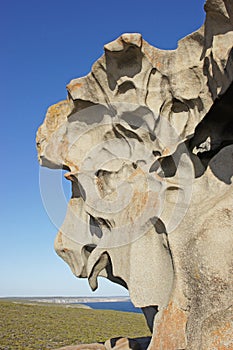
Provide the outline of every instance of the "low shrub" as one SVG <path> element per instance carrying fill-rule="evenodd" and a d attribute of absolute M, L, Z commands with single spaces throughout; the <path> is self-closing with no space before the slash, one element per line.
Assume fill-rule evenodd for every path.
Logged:
<path fill-rule="evenodd" d="M 75 307 L 67 307 L 63 305 L 56 305 L 52 304 L 46 305 L 35 305 L 1 301 L 0 306 L 1 317 L 0 320 L 0 350 L 40 350 L 53 349 L 67 345 L 97 342 L 103 342 L 111 337 L 126 336 L 133 338 L 138 337 L 149 336 L 150 334 L 142 314 L 119 312 L 119 311 L 83 309 Z"/>

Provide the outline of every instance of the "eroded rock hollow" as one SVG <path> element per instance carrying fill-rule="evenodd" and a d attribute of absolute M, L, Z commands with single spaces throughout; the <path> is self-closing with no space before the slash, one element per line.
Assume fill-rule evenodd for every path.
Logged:
<path fill-rule="evenodd" d="M 72 80 L 67 87 L 69 98 L 49 108 L 44 121 L 37 134 L 37 145 L 40 164 L 45 167 L 67 169 L 66 178 L 71 181 L 72 193 L 64 222 L 58 233 L 55 244 L 56 251 L 69 265 L 73 273 L 79 278 L 87 278 L 93 291 L 98 287 L 97 278 L 103 276 L 127 288 L 134 305 L 142 308 L 152 333 L 149 350 L 176 350 L 181 349 L 198 350 L 233 349 L 233 322 L 232 311 L 233 289 L 233 181 L 233 0 L 207 0 L 205 5 L 206 19 L 202 27 L 179 42 L 177 49 L 172 51 L 160 50 L 151 46 L 138 34 L 124 34 L 116 40 L 106 45 L 104 55 L 94 64 L 90 73 L 85 77 Z"/>

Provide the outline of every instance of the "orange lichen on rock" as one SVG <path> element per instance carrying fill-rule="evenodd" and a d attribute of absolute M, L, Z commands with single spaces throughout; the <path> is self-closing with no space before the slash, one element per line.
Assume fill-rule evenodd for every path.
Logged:
<path fill-rule="evenodd" d="M 67 85 L 67 89 L 68 91 L 72 89 L 80 88 L 82 85 L 82 83 L 75 83 L 73 84 L 71 83 Z"/>
<path fill-rule="evenodd" d="M 169 350 L 186 349 L 186 338 L 185 333 L 187 320 L 187 316 L 186 312 L 180 309 L 172 302 L 170 302 L 166 309 L 162 310 L 162 315 L 156 321 L 154 325 L 154 336 L 151 343 L 150 350 Z"/>
<path fill-rule="evenodd" d="M 232 307 L 225 310 L 217 313 L 208 318 L 204 323 L 202 331 L 202 335 L 201 350 L 233 350 L 233 336 L 232 332 L 233 324 L 233 318 Z"/>

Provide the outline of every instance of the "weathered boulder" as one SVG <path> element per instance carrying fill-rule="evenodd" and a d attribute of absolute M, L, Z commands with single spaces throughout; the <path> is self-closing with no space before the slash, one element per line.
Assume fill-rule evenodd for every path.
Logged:
<path fill-rule="evenodd" d="M 40 164 L 47 167 L 67 169 L 66 177 L 72 183 L 72 197 L 69 202 L 66 217 L 56 239 L 55 246 L 57 252 L 68 264 L 76 277 L 87 278 L 92 289 L 97 289 L 97 276 L 103 276 L 128 288 L 134 306 L 142 308 L 152 333 L 152 339 L 148 349 L 176 350 L 181 349 L 198 350 L 232 349 L 233 318 L 232 314 L 233 286 L 233 228 L 233 83 L 233 0 L 206 0 L 206 21 L 200 29 L 180 41 L 175 51 L 160 50 L 151 46 L 138 34 L 125 34 L 105 46 L 105 53 L 93 66 L 91 73 L 85 77 L 72 80 L 68 86 L 68 99 L 49 108 L 44 123 L 37 132 L 37 144 Z"/>
<path fill-rule="evenodd" d="M 120 337 L 118 338 L 114 338 L 107 340 L 104 344 L 106 348 L 106 350 L 130 350 L 128 349 L 137 350 L 143 350 L 147 348 L 150 342 L 151 338 L 152 337 L 144 337 L 132 339 L 130 338 L 124 338 Z"/>
<path fill-rule="evenodd" d="M 106 350 L 106 347 L 102 344 L 96 343 L 92 343 L 94 344 L 84 344 L 67 346 L 57 349 L 58 350 Z"/>

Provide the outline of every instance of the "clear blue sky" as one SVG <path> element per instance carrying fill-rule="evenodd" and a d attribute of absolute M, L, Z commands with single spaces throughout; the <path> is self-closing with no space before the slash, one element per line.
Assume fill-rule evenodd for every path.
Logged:
<path fill-rule="evenodd" d="M 93 294 L 85 280 L 79 280 L 73 276 L 68 267 L 54 252 L 53 243 L 57 230 L 48 217 L 42 203 L 39 185 L 39 170 L 35 146 L 35 134 L 38 127 L 42 122 L 48 106 L 66 98 L 66 85 L 71 79 L 87 74 L 95 60 L 102 55 L 103 45 L 116 38 L 125 32 L 140 32 L 145 40 L 157 47 L 165 49 L 175 49 L 178 40 L 201 26 L 204 20 L 203 0 L 159 0 L 123 0 L 113 1 L 101 0 L 97 1 L 61 0 L 13 0 L 2 2 L 0 18 L 0 70 L 1 126 L 0 130 L 1 174 L 1 188 L 0 207 L 1 223 L 0 232 L 1 242 L 0 265 L 0 296 L 61 295 L 83 296 L 88 295 L 127 295 L 122 288 L 101 279 L 100 288 Z"/>

